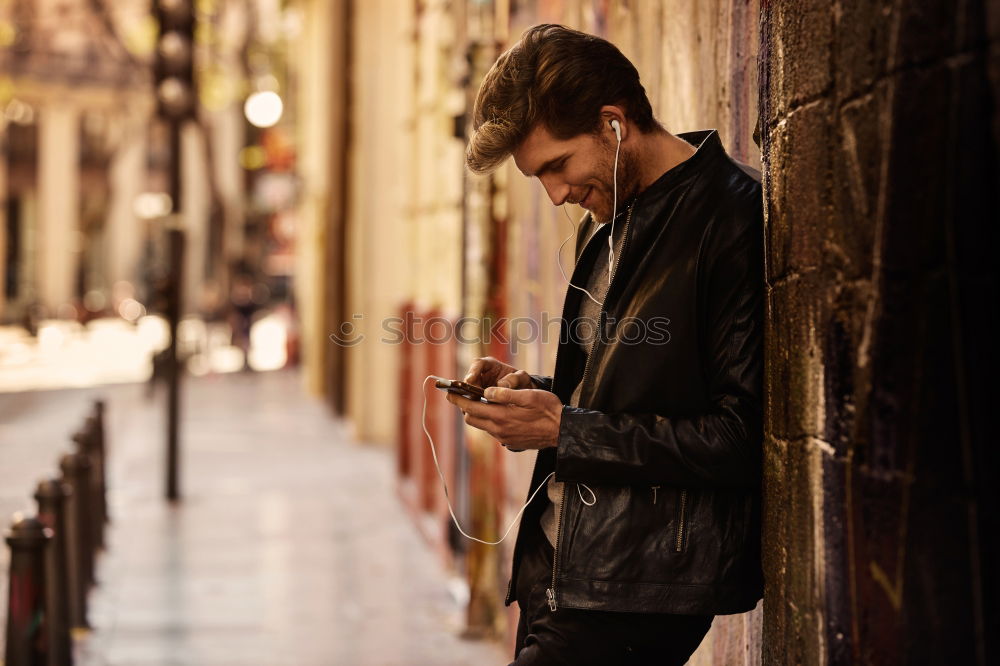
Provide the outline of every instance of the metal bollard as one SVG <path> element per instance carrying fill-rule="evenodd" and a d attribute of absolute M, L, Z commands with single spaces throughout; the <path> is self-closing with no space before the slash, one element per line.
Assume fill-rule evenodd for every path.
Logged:
<path fill-rule="evenodd" d="M 70 596 L 68 577 L 66 500 L 70 494 L 70 489 L 57 478 L 39 482 L 35 496 L 38 506 L 38 520 L 53 532 L 46 551 L 45 561 L 47 624 L 49 653 L 48 666 L 64 666 L 73 664 L 69 624 Z"/>
<path fill-rule="evenodd" d="M 90 471 L 90 463 L 88 457 L 81 453 L 67 453 L 61 459 L 60 464 L 64 483 L 70 486 L 71 492 L 67 506 L 67 546 L 70 600 L 70 623 L 72 627 L 89 628 L 87 617 L 87 596 L 92 579 L 93 561 L 93 551 L 90 546 L 89 527 L 89 494 L 87 490 Z"/>
<path fill-rule="evenodd" d="M 110 523 L 107 501 L 107 485 L 106 481 L 107 463 L 107 455 L 105 421 L 106 402 L 102 399 L 94 402 L 94 415 L 96 422 L 96 447 L 99 457 L 98 475 L 100 488 L 100 513 L 103 524 Z"/>
<path fill-rule="evenodd" d="M 88 486 L 89 498 L 89 513 L 91 545 L 95 552 L 104 548 L 104 519 L 101 513 L 101 501 L 103 492 L 101 477 L 102 460 L 98 447 L 98 437 L 96 416 L 87 416 L 84 427 L 76 434 L 72 438 L 77 445 L 78 451 L 87 455 L 91 463 Z"/>
<path fill-rule="evenodd" d="M 15 515 L 14 522 L 5 537 L 11 551 L 9 578 L 9 598 L 6 639 L 5 666 L 42 666 L 47 662 L 47 648 L 45 625 L 46 619 L 45 548 L 47 540 L 51 537 L 51 531 L 35 518 L 25 518 Z"/>

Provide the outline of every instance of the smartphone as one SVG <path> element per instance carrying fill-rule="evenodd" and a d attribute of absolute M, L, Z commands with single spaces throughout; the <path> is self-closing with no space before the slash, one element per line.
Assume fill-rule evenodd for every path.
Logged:
<path fill-rule="evenodd" d="M 447 379 L 435 377 L 435 387 L 474 400 L 479 400 L 483 402 L 489 402 L 484 395 L 484 389 L 478 386 L 463 381 Z"/>

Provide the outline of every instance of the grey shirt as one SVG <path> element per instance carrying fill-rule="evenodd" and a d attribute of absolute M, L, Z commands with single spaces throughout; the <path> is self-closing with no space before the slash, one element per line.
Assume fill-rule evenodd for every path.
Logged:
<path fill-rule="evenodd" d="M 595 261 L 586 284 L 582 285 L 598 303 L 583 293 L 580 309 L 576 321 L 571 322 L 571 340 L 580 346 L 585 356 L 588 357 L 598 330 L 600 315 L 609 286 L 609 251 L 605 242 Z M 546 490 L 550 503 L 545 509 L 540 519 L 542 529 L 551 545 L 555 547 L 557 531 L 557 523 L 555 515 L 555 505 L 561 502 L 565 484 L 550 477 Z M 616 264 L 623 245 L 625 224 L 624 216 L 620 216 L 614 227 L 614 259 Z M 570 406 L 578 407 L 582 384 L 582 376 L 571 397 Z"/>

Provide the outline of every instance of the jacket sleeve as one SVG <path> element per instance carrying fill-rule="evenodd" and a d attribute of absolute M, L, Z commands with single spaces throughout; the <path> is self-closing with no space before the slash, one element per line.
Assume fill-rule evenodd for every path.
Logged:
<path fill-rule="evenodd" d="M 656 414 L 606 413 L 567 406 L 563 409 L 557 448 L 556 479 L 612 485 L 657 484 L 694 487 L 756 487 L 760 485 L 762 440 L 763 306 L 763 268 L 762 225 L 760 218 L 737 220 L 722 240 L 715 234 L 701 279 L 706 281 L 702 362 L 708 387 L 708 410 L 685 418 L 670 418 Z"/>

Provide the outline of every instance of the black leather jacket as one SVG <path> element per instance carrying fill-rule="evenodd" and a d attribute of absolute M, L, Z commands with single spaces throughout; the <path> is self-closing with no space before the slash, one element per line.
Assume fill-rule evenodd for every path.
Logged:
<path fill-rule="evenodd" d="M 714 130 L 679 135 L 698 148 L 695 154 L 659 178 L 638 196 L 629 211 L 625 238 L 601 315 L 605 339 L 596 341 L 588 361 L 577 345 L 561 336 L 553 378 L 535 377 L 535 381 L 568 403 L 577 382 L 584 378 L 578 408 L 564 406 L 557 447 L 539 451 L 530 488 L 535 489 L 553 469 L 556 480 L 566 482 L 561 507 L 557 505 L 558 529 L 549 607 L 692 614 L 727 614 L 751 610 L 762 595 L 763 581 L 760 564 L 760 497 L 762 430 L 763 239 L 762 190 L 758 179 L 727 156 Z M 597 251 L 607 251 L 607 224 L 580 250 L 572 284 L 585 284 Z M 543 491 L 526 510 L 514 553 L 513 574 L 515 578 L 527 530 L 539 530 L 538 520 L 548 501 Z M 569 288 L 563 311 L 567 321 L 579 311 L 582 292 Z M 579 237 L 587 240 L 594 225 L 588 215 Z M 652 337 L 636 342 L 644 327 Z M 506 604 L 513 602 L 509 587 Z"/>

